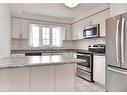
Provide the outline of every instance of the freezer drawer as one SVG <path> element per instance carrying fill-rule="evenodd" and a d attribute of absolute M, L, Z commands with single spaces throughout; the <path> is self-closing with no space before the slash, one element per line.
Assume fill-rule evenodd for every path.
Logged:
<path fill-rule="evenodd" d="M 106 80 L 106 91 L 111 92 L 127 92 L 127 70 L 123 70 L 122 68 L 122 70 L 118 68 L 111 67 L 107 67 Z"/>

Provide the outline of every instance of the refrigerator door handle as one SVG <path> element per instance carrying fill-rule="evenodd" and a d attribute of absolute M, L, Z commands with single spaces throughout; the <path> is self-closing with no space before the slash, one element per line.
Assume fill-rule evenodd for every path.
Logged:
<path fill-rule="evenodd" d="M 108 70 L 119 73 L 127 75 L 127 71 L 124 71 L 122 70 L 123 71 L 115 69 L 108 67 L 107 66 L 107 70 Z"/>
<path fill-rule="evenodd" d="M 125 33 L 125 29 L 124 31 L 125 25 L 125 18 L 122 18 L 122 22 L 121 31 L 121 61 L 123 64 L 125 60 L 125 56 L 124 51 L 125 50 L 124 43 L 125 37 L 124 39 Z"/>
<path fill-rule="evenodd" d="M 120 63 L 119 56 L 119 23 L 120 21 L 121 20 L 117 19 L 116 32 L 116 55 L 117 63 Z"/>

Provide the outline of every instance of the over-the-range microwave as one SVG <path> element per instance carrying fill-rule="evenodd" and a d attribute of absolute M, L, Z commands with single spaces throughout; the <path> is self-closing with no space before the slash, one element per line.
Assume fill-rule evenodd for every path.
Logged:
<path fill-rule="evenodd" d="M 99 37 L 100 35 L 99 34 L 100 30 L 100 26 L 101 25 L 98 24 L 94 25 L 86 27 L 83 28 L 83 38 L 88 38 Z"/>

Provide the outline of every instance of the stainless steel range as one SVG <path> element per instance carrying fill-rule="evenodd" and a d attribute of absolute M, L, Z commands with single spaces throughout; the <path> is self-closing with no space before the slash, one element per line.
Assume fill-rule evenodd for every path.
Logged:
<path fill-rule="evenodd" d="M 81 77 L 82 78 L 91 82 L 95 82 L 93 80 L 93 57 L 92 53 L 89 53 L 77 52 L 77 58 L 80 59 L 86 60 L 86 62 L 82 63 L 77 63 L 77 76 Z"/>
<path fill-rule="evenodd" d="M 86 62 L 82 64 L 81 63 L 77 63 L 77 76 L 78 76 L 91 82 L 94 82 L 93 77 L 93 54 L 97 54 L 98 53 L 102 54 L 103 53 L 104 55 L 105 51 L 105 44 L 98 44 L 94 45 L 89 45 L 88 50 L 90 51 L 83 53 L 85 52 L 77 52 L 77 57 L 78 59 L 82 59 L 86 60 Z"/>
<path fill-rule="evenodd" d="M 92 52 L 93 53 L 103 53 L 104 54 L 105 53 L 106 45 L 104 44 L 95 44 L 93 45 L 89 45 L 88 50 Z"/>

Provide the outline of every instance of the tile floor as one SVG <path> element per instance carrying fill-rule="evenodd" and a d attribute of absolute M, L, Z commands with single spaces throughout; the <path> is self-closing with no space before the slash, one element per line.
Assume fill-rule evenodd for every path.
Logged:
<path fill-rule="evenodd" d="M 75 88 L 75 92 L 103 92 L 106 90 L 104 88 L 94 83 L 91 83 L 79 77 L 76 77 L 76 82 L 75 86 L 76 84 Z"/>

